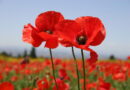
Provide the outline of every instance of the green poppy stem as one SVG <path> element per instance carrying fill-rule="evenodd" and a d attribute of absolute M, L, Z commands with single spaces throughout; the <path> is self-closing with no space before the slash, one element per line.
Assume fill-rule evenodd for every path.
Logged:
<path fill-rule="evenodd" d="M 83 64 L 83 70 L 84 82 L 84 90 L 86 90 L 86 80 L 85 67 L 85 63 L 84 56 L 83 49 L 81 49 L 82 60 Z"/>
<path fill-rule="evenodd" d="M 57 90 L 58 90 L 58 86 L 56 80 L 55 71 L 53 59 L 52 52 L 52 51 L 49 47 L 50 57 L 51 57 L 52 69 L 54 79 Z"/>
<path fill-rule="evenodd" d="M 78 90 L 80 90 L 80 86 L 79 79 L 79 73 L 78 66 L 76 58 L 74 51 L 74 48 L 72 46 L 72 52 L 75 64 L 76 68 L 77 75 L 78 79 Z"/>

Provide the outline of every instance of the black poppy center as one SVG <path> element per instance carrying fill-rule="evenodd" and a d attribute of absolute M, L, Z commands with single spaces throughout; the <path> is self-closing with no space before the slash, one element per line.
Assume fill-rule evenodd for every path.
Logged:
<path fill-rule="evenodd" d="M 53 34 L 54 33 L 50 30 L 46 30 L 45 32 L 49 34 Z"/>
<path fill-rule="evenodd" d="M 82 35 L 82 36 L 77 37 L 77 41 L 79 45 L 85 45 L 87 40 L 87 37 Z"/>

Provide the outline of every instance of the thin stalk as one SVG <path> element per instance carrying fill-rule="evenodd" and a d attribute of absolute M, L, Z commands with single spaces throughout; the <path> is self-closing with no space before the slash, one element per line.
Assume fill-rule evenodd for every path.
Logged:
<path fill-rule="evenodd" d="M 57 90 L 58 90 L 58 86 L 56 82 L 55 71 L 53 59 L 52 52 L 52 51 L 49 47 L 50 57 L 51 57 L 52 69 L 54 79 Z"/>
<path fill-rule="evenodd" d="M 84 82 L 84 90 L 86 90 L 86 80 L 85 67 L 85 63 L 84 56 L 83 49 L 81 49 L 82 60 L 83 64 L 83 70 Z"/>
<path fill-rule="evenodd" d="M 78 79 L 78 90 L 80 90 L 80 86 L 79 79 L 79 73 L 78 66 L 76 58 L 74 51 L 74 48 L 72 46 L 72 52 L 75 64 L 76 68 L 77 75 Z"/>

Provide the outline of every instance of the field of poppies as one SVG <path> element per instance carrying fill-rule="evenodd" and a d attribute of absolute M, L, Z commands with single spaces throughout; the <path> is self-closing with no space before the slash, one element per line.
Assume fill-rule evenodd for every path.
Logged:
<path fill-rule="evenodd" d="M 56 88 L 54 80 L 52 73 L 51 62 L 49 59 L 39 59 L 31 60 L 30 63 L 20 63 L 21 61 L 21 59 L 8 60 L 2 60 L 1 58 L 0 63 L 0 90 L 56 90 Z M 86 67 L 85 65 L 86 71 L 86 89 L 89 90 L 130 90 L 130 84 L 129 86 L 130 80 L 130 63 L 127 59 L 126 61 L 122 60 L 116 60 L 112 61 L 108 60 L 101 60 L 103 61 L 99 61 L 94 64 L 90 65 L 86 61 Z M 54 59 L 55 70 L 56 80 L 58 86 L 58 90 L 78 90 L 77 83 L 77 76 L 75 68 L 74 60 L 68 60 Z M 83 78 L 82 63 L 81 61 L 83 60 L 77 60 L 78 64 L 79 75 L 80 81 L 80 89 L 83 90 Z"/>

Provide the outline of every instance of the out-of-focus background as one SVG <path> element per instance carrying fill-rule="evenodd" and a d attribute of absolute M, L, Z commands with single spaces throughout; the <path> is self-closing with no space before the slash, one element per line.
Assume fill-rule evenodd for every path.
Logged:
<path fill-rule="evenodd" d="M 37 16 L 41 13 L 49 10 L 53 10 L 58 11 L 62 13 L 66 19 L 74 19 L 80 16 L 92 16 L 99 17 L 103 22 L 107 31 L 107 35 L 103 43 L 100 45 L 96 47 L 91 47 L 99 54 L 99 58 L 104 59 L 106 59 L 113 55 L 114 56 L 119 59 L 126 59 L 130 54 L 130 0 L 97 0 L 99 1 L 93 0 L 0 0 L 0 53 L 5 53 L 10 54 L 14 56 L 23 55 L 24 51 L 30 52 L 32 46 L 22 41 L 22 30 L 24 25 L 30 23 L 33 25 L 35 25 L 34 23 Z M 66 58 L 70 58 L 72 57 L 71 52 L 71 48 L 65 48 L 61 46 L 57 47 L 59 48 L 53 50 L 53 53 L 54 57 Z M 36 48 L 36 53 L 39 57 L 40 56 L 48 57 L 49 53 L 47 48 L 44 48 L 44 42 L 40 47 Z M 77 57 L 80 57 L 80 50 L 76 49 L 75 51 Z M 85 54 L 88 58 L 89 53 L 85 52 Z"/>

